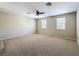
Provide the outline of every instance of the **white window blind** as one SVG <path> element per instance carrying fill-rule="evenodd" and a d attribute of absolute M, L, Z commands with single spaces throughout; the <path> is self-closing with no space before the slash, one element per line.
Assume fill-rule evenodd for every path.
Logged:
<path fill-rule="evenodd" d="M 42 28 L 46 28 L 46 20 L 44 19 L 45 20 L 41 20 L 42 24 Z"/>
<path fill-rule="evenodd" d="M 61 17 L 63 18 L 57 18 L 57 29 L 64 29 L 65 31 L 65 17 Z"/>

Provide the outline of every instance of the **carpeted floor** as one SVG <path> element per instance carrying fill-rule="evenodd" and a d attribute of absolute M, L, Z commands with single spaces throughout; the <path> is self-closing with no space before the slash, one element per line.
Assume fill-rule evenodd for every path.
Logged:
<path fill-rule="evenodd" d="M 54 37 L 48 36 L 37 34 L 32 34 L 34 35 L 24 36 L 20 37 L 6 40 L 4 42 L 5 46 L 5 50 L 4 48 L 3 52 L 0 53 L 1 56 L 64 56 L 62 55 L 67 56 L 77 56 L 78 55 L 79 57 L 79 48 L 76 44 L 76 41 L 69 40 L 65 39 L 62 39 Z"/>

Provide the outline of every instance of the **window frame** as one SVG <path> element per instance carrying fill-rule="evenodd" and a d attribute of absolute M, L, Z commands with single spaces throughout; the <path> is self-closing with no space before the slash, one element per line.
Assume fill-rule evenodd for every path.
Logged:
<path fill-rule="evenodd" d="M 66 22 L 66 18 L 64 17 L 60 17 L 62 18 L 57 18 L 56 21 L 57 25 L 56 23 L 56 29 L 63 30 L 67 29 L 66 28 L 65 24 Z"/>
<path fill-rule="evenodd" d="M 41 22 L 41 27 L 42 29 L 46 29 L 47 25 L 47 20 L 46 19 L 42 19 Z"/>

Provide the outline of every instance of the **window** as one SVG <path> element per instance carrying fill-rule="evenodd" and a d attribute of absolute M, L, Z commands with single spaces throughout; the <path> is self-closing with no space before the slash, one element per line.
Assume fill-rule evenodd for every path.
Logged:
<path fill-rule="evenodd" d="M 41 20 L 42 24 L 42 28 L 46 28 L 46 20 Z"/>
<path fill-rule="evenodd" d="M 65 29 L 65 17 L 61 18 L 57 18 L 57 29 Z"/>

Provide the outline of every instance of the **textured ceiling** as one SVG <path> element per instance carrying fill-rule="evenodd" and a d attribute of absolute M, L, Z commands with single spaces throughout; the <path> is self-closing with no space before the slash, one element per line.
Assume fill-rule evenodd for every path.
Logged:
<path fill-rule="evenodd" d="M 10 12 L 22 14 L 32 18 L 41 18 L 51 16 L 53 16 L 66 13 L 75 12 L 79 7 L 79 3 L 77 2 L 52 2 L 52 6 L 49 7 L 45 5 L 47 3 L 45 2 L 0 2 L 0 11 L 3 11 L 3 9 L 8 11 L 8 12 L 12 11 Z M 45 12 L 45 14 L 38 16 L 35 15 L 35 11 L 38 10 L 41 12 Z M 27 13 L 30 12 L 30 14 Z"/>

